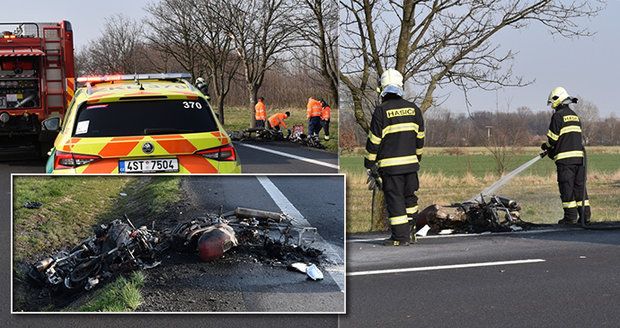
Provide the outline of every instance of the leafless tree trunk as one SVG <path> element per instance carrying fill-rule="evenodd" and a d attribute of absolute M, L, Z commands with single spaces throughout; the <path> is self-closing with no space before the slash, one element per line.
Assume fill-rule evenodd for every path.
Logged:
<path fill-rule="evenodd" d="M 312 46 L 311 50 L 306 47 L 301 48 L 297 54 L 299 62 L 305 64 L 309 68 L 319 72 L 329 85 L 331 93 L 331 103 L 336 103 L 338 100 L 338 28 L 338 5 L 337 1 L 331 0 L 305 0 L 298 1 L 303 10 L 297 19 L 296 28 L 297 31 L 305 42 Z M 307 59 L 309 55 L 311 60 Z"/>
<path fill-rule="evenodd" d="M 233 40 L 237 53 L 241 60 L 244 71 L 245 80 L 250 101 L 250 126 L 255 127 L 254 107 L 266 73 L 278 60 L 283 60 L 282 55 L 290 50 L 294 42 L 295 30 L 290 23 L 295 21 L 294 16 L 296 8 L 290 0 L 221 0 L 216 2 L 211 10 L 218 15 L 221 29 Z"/>

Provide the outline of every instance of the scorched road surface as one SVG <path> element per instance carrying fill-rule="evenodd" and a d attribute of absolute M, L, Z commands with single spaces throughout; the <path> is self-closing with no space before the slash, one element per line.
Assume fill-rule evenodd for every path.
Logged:
<path fill-rule="evenodd" d="M 381 246 L 374 238 L 379 236 L 353 236 L 347 243 L 347 276 L 348 304 L 347 314 L 340 317 L 340 327 L 608 327 L 617 327 L 620 320 L 620 231 L 586 231 L 578 229 L 561 229 L 558 231 L 496 235 L 422 239 L 415 246 L 397 248 Z"/>
<path fill-rule="evenodd" d="M 182 178 L 182 185 L 189 197 L 188 201 L 193 205 L 188 213 L 181 214 L 187 219 L 203 216 L 207 213 L 217 213 L 222 208 L 224 212 L 240 207 L 246 207 L 270 211 L 284 212 L 300 219 L 295 225 L 317 227 L 323 243 L 314 247 L 328 250 L 330 262 L 322 262 L 325 279 L 321 281 L 307 281 L 305 274 L 287 271 L 285 265 L 273 265 L 260 262 L 238 253 L 234 249 L 215 262 L 201 263 L 193 253 L 172 266 L 167 265 L 149 271 L 143 293 L 145 300 L 139 311 L 173 311 L 196 312 L 214 311 L 231 312 L 344 312 L 344 251 L 344 182 L 342 176 L 319 176 L 303 177 L 299 176 L 277 177 L 232 176 L 225 177 L 207 176 Z"/>

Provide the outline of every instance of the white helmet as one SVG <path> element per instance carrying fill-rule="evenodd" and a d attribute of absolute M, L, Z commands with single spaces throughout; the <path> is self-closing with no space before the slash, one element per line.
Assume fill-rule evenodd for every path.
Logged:
<path fill-rule="evenodd" d="M 200 84 L 204 84 L 205 82 L 204 78 L 200 77 L 196 79 L 195 83 L 196 85 Z"/>
<path fill-rule="evenodd" d="M 570 97 L 570 96 L 566 90 L 562 87 L 555 87 L 550 93 L 548 97 L 547 105 L 552 105 L 550 106 L 554 109 L 556 108 L 565 100 Z"/>
<path fill-rule="evenodd" d="M 381 76 L 381 82 L 380 80 L 381 88 L 381 97 L 384 97 L 387 93 L 395 94 L 402 97 L 404 93 L 403 86 L 403 77 L 401 73 L 394 69 L 387 69 Z"/>
<path fill-rule="evenodd" d="M 389 85 L 397 86 L 398 87 L 402 88 L 403 86 L 403 77 L 401 73 L 394 69 L 390 68 L 390 69 L 385 70 L 383 74 L 381 76 L 381 87 L 382 89 Z"/>

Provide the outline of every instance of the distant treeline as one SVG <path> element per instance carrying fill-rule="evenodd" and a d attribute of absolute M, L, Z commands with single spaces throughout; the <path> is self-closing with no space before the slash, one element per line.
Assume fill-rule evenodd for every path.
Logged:
<path fill-rule="evenodd" d="M 426 136 L 426 145 L 436 147 L 501 146 L 538 146 L 545 141 L 552 112 L 548 111 L 532 111 L 526 108 L 521 108 L 515 112 L 500 112 L 480 111 L 469 114 L 463 113 L 452 113 L 448 111 L 437 109 L 430 109 L 425 116 Z M 605 146 L 620 145 L 620 120 L 613 115 L 606 118 L 599 118 L 597 109 L 587 102 L 581 109 L 576 111 L 581 117 L 584 138 L 587 145 Z M 343 121 L 351 120 L 352 125 L 341 121 L 341 146 L 348 149 L 365 145 L 366 137 L 362 130 L 355 124 L 351 115 L 341 115 Z"/>

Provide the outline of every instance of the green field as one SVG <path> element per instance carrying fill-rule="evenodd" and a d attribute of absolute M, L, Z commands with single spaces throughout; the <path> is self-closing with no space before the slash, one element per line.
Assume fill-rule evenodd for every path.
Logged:
<path fill-rule="evenodd" d="M 486 151 L 479 148 L 475 151 L 464 149 L 460 155 L 449 155 L 439 149 L 430 148 L 425 150 L 422 161 L 420 173 L 443 174 L 447 176 L 463 176 L 467 171 L 477 177 L 483 177 L 488 174 L 495 172 L 496 166 L 493 156 Z M 599 147 L 589 151 L 588 158 L 589 171 L 612 173 L 620 169 L 620 152 L 615 153 Z M 507 172 L 516 168 L 534 157 L 540 151 L 536 148 L 519 149 L 519 153 L 506 156 Z M 363 154 L 340 154 L 340 169 L 347 172 L 363 172 Z M 544 176 L 555 173 L 555 163 L 548 158 L 544 158 L 527 170 L 525 174 Z"/>
<path fill-rule="evenodd" d="M 249 127 L 251 117 L 255 114 L 247 108 L 235 107 L 225 107 L 225 121 L 224 128 L 228 131 L 243 130 Z M 291 111 L 291 116 L 286 121 L 287 127 L 291 128 L 294 124 L 302 124 L 307 131 L 306 108 L 296 108 L 272 109 L 268 106 L 267 111 L 267 116 L 273 115 L 277 112 L 282 112 Z M 321 141 L 331 152 L 338 152 L 338 110 L 334 109 L 333 108 L 330 123 L 330 140 L 328 141 L 323 140 L 324 131 L 322 129 L 320 135 Z"/>
<path fill-rule="evenodd" d="M 430 148 L 426 150 L 421 164 L 419 197 L 421 208 L 434 204 L 444 205 L 467 200 L 498 179 L 498 175 L 494 174 L 496 167 L 493 158 L 482 148 L 461 149 L 458 155 L 449 155 L 453 150 Z M 561 203 L 557 187 L 554 162 L 545 157 L 501 189 L 498 193 L 512 198 L 519 202 L 523 208 L 522 213 L 524 220 L 539 223 L 555 223 L 562 215 Z M 589 149 L 588 190 L 593 210 L 593 221 L 604 220 L 620 221 L 620 147 L 594 147 Z M 341 171 L 347 174 L 347 233 L 370 231 L 371 193 L 366 187 L 366 175 L 363 166 L 363 154 L 342 154 L 340 158 Z M 507 158 L 507 171 L 515 168 L 535 156 L 538 150 L 534 148 L 526 148 Z"/>

